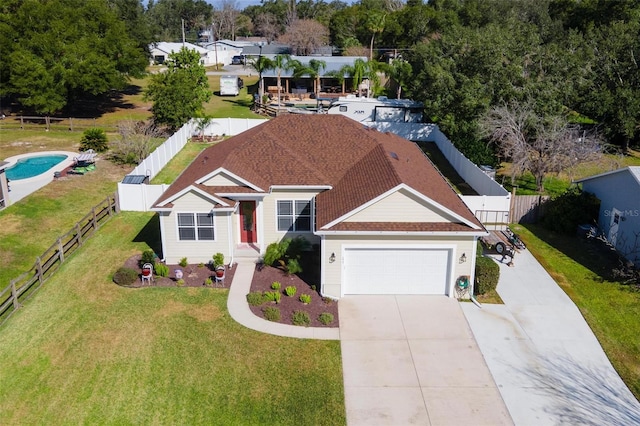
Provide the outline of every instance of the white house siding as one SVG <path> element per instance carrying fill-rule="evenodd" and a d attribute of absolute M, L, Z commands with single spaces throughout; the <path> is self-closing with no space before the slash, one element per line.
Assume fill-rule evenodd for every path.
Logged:
<path fill-rule="evenodd" d="M 207 186 L 244 186 L 244 184 L 223 173 L 219 173 L 206 181 L 203 184 Z"/>
<path fill-rule="evenodd" d="M 169 215 L 160 215 L 161 225 L 163 232 L 163 254 L 168 264 L 177 264 L 181 258 L 186 257 L 190 263 L 208 262 L 216 252 L 222 252 L 226 258 L 230 258 L 229 241 L 228 217 L 232 212 L 214 212 L 214 227 L 215 241 L 178 241 L 177 213 L 208 213 L 212 210 L 213 204 L 199 194 L 189 192 L 175 201 L 173 209 Z"/>
<path fill-rule="evenodd" d="M 277 200 L 312 200 L 320 191 L 298 190 L 284 190 L 276 189 L 271 192 L 271 194 L 265 197 L 262 205 L 264 222 L 262 230 L 264 237 L 264 243 L 265 247 L 272 242 L 279 241 L 286 237 L 291 238 L 298 236 L 303 236 L 312 243 L 319 243 L 319 237 L 315 236 L 312 232 L 286 232 L 277 230 Z M 313 222 L 315 213 L 312 209 L 312 231 L 314 228 Z"/>
<path fill-rule="evenodd" d="M 435 248 L 442 247 L 452 247 L 452 259 L 453 271 L 448 288 L 452 289 L 456 279 L 462 275 L 474 277 L 476 239 L 471 236 L 440 237 L 416 236 L 386 236 L 382 235 L 362 236 L 355 235 L 351 236 L 326 235 L 321 245 L 322 249 L 321 258 L 323 272 L 322 283 L 322 295 L 337 298 L 343 297 L 342 278 L 343 269 L 342 262 L 344 253 L 343 246 L 388 246 L 392 247 L 403 246 L 427 246 Z M 467 261 L 461 264 L 459 260 L 464 252 Z M 335 261 L 330 263 L 329 259 L 332 253 L 335 253 Z"/>
<path fill-rule="evenodd" d="M 393 193 L 373 204 L 361 211 L 345 219 L 345 222 L 450 222 L 452 218 L 447 218 L 413 194 L 405 190 L 401 190 Z"/>

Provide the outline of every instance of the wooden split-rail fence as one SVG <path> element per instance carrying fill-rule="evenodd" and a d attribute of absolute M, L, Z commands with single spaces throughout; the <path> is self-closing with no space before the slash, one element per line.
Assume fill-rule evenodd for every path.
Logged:
<path fill-rule="evenodd" d="M 117 193 L 114 193 L 97 205 L 75 225 L 72 229 L 63 235 L 39 257 L 29 271 L 10 281 L 9 285 L 0 291 L 0 324 L 7 320 L 22 304 L 26 300 L 38 290 L 46 280 L 52 276 L 68 258 L 86 242 L 99 228 L 105 222 L 119 212 Z"/>

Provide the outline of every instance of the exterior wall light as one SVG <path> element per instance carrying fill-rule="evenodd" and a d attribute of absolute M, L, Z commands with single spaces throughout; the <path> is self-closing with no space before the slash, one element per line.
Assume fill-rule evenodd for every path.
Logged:
<path fill-rule="evenodd" d="M 331 263 L 335 262 L 336 258 L 335 253 L 332 252 L 329 258 L 329 262 Z"/>
<path fill-rule="evenodd" d="M 463 253 L 459 259 L 459 263 L 465 263 L 467 259 L 466 257 L 466 253 Z"/>

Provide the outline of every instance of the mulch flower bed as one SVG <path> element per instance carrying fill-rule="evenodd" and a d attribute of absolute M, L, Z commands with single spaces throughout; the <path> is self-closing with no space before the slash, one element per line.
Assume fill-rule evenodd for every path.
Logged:
<path fill-rule="evenodd" d="M 154 276 L 153 286 L 160 287 L 173 287 L 177 285 L 176 271 L 181 270 L 183 274 L 184 287 L 201 287 L 205 286 L 205 280 L 210 276 L 213 281 L 215 273 L 208 264 L 201 266 L 196 264 L 183 267 L 179 265 L 168 264 L 169 272 L 168 277 L 164 277 Z M 229 288 L 235 274 L 236 266 L 231 268 L 227 267 L 223 283 L 213 283 L 212 287 L 225 288 Z M 140 265 L 141 255 L 135 255 L 127 260 L 124 265 L 137 271 L 141 274 L 142 272 Z M 135 287 L 133 288 L 147 286 L 150 284 L 144 283 L 139 279 L 128 287 Z"/>
<path fill-rule="evenodd" d="M 293 324 L 292 316 L 295 311 L 303 311 L 309 314 L 310 320 L 309 326 L 316 327 L 339 327 L 338 308 L 338 301 L 324 298 L 305 281 L 297 275 L 288 275 L 281 270 L 270 266 L 256 267 L 251 286 L 251 291 L 263 292 L 272 291 L 271 284 L 275 281 L 281 282 L 281 288 L 277 291 L 281 293 L 280 303 L 266 302 L 259 306 L 249 306 L 251 310 L 256 316 L 264 318 L 263 309 L 269 305 L 280 310 L 281 318 L 279 322 L 285 324 Z M 151 286 L 162 287 L 177 287 L 176 271 L 180 269 L 183 273 L 184 287 L 205 287 L 205 281 L 209 276 L 213 279 L 215 272 L 206 263 L 204 266 L 194 265 L 188 265 L 184 267 L 177 265 L 169 265 L 169 277 L 163 277 L 155 276 Z M 227 266 L 224 284 L 214 283 L 211 287 L 224 288 L 230 288 L 237 265 L 230 268 Z M 123 266 L 136 270 L 139 274 L 143 273 L 140 265 L 142 255 L 135 255 L 128 259 Z M 326 312 L 333 315 L 334 321 L 326 326 L 318 320 L 319 315 Z M 294 286 L 298 289 L 294 297 L 289 297 L 283 292 L 287 286 Z M 139 279 L 128 287 L 137 288 L 150 286 Z M 299 298 L 301 294 L 311 295 L 311 303 L 303 304 Z"/>
<path fill-rule="evenodd" d="M 258 266 L 254 274 L 251 289 L 252 292 L 256 291 L 263 292 L 272 291 L 271 284 L 276 281 L 282 283 L 279 291 L 281 295 L 280 303 L 267 302 L 257 306 L 250 306 L 251 311 L 259 317 L 264 318 L 264 314 L 263 309 L 268 306 L 274 307 L 280 310 L 281 316 L 280 323 L 287 324 L 292 324 L 292 316 L 295 311 L 300 310 L 308 313 L 311 321 L 309 326 L 316 327 L 339 327 L 338 308 L 338 301 L 327 299 L 323 299 L 317 291 L 312 289 L 308 283 L 296 275 L 288 275 L 281 270 L 270 266 L 264 266 L 260 268 Z M 332 314 L 335 320 L 329 325 L 324 325 L 318 320 L 318 316 L 325 312 Z M 294 297 L 287 296 L 284 291 L 287 286 L 294 286 L 298 289 Z M 307 294 L 311 295 L 311 303 L 304 305 L 298 297 L 302 294 Z"/>

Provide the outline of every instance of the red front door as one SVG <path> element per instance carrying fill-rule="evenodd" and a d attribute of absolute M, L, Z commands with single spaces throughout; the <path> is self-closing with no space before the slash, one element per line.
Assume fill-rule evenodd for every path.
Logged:
<path fill-rule="evenodd" d="M 256 233 L 256 205 L 255 201 L 240 201 L 240 217 L 241 239 L 241 243 L 253 243 L 257 242 Z"/>

